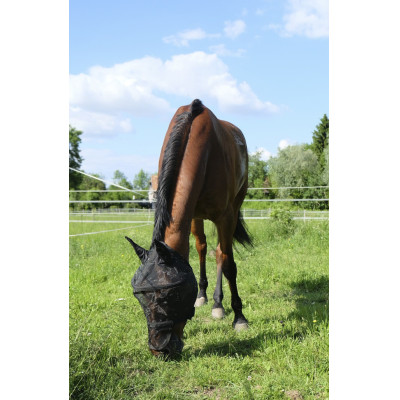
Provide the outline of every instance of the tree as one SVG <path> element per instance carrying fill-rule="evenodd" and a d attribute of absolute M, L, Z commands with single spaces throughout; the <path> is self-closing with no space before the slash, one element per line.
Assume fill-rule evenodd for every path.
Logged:
<path fill-rule="evenodd" d="M 144 190 L 149 188 L 151 179 L 151 174 L 145 172 L 141 169 L 138 174 L 135 175 L 133 182 L 133 188 L 136 189 Z"/>
<path fill-rule="evenodd" d="M 323 169 L 321 173 L 321 185 L 324 185 L 329 186 L 329 143 L 325 148 L 323 153 L 324 165 Z"/>
<path fill-rule="evenodd" d="M 69 125 L 69 167 L 76 169 L 80 169 L 81 164 L 83 160 L 80 155 L 80 151 L 79 146 L 81 142 L 80 136 L 82 132 Z M 82 175 L 76 172 L 69 169 L 69 189 L 77 189 L 82 181 Z"/>
<path fill-rule="evenodd" d="M 284 149 L 279 149 L 277 157 L 271 157 L 268 162 L 269 172 L 269 176 L 272 186 L 283 187 L 296 187 L 313 186 L 317 185 L 319 180 L 320 170 L 318 159 L 312 150 L 308 149 L 306 145 L 297 145 L 289 146 Z M 294 189 L 280 190 L 279 196 L 285 198 L 311 198 L 315 196 L 314 189 L 303 190 Z"/>
<path fill-rule="evenodd" d="M 113 180 L 114 183 L 120 186 L 124 187 L 128 189 L 132 189 L 133 188 L 131 184 L 128 180 L 124 173 L 118 170 L 117 169 L 114 173 Z"/>
<path fill-rule="evenodd" d="M 257 188 L 264 187 L 266 182 L 268 165 L 267 162 L 261 159 L 261 151 L 257 151 L 254 153 L 249 155 L 248 180 L 248 188 Z M 248 198 L 256 198 L 260 199 L 260 198 L 264 197 L 264 192 L 260 190 L 254 191 L 250 190 L 252 191 L 248 191 Z"/>
<path fill-rule="evenodd" d="M 83 193 L 81 195 L 81 200 L 92 201 L 99 200 L 103 200 L 103 194 L 97 190 L 106 190 L 106 185 L 102 181 L 95 179 L 85 175 L 82 179 L 80 186 L 80 190 L 94 190 L 96 191 Z M 89 209 L 96 208 L 96 203 L 83 203 L 82 208 Z M 99 174 L 91 173 L 92 176 L 102 179 L 105 179 Z"/>
<path fill-rule="evenodd" d="M 88 176 L 85 175 L 82 177 L 82 181 L 79 188 L 81 190 L 104 190 L 107 188 L 106 187 L 105 183 L 99 180 L 92 178 Z M 89 174 L 93 176 L 101 179 L 105 178 L 100 174 L 95 173 L 91 173 Z"/>
<path fill-rule="evenodd" d="M 329 140 L 329 119 L 325 113 L 316 128 L 313 132 L 313 140 L 310 146 L 312 150 L 316 155 L 322 168 L 325 164 L 324 153 L 324 149 L 328 146 Z"/>
<path fill-rule="evenodd" d="M 70 192 L 70 200 L 80 200 L 84 201 L 95 200 L 102 200 L 102 194 L 96 190 L 105 190 L 106 188 L 105 184 L 101 181 L 92 178 L 86 175 L 78 174 L 82 176 L 81 182 L 77 190 L 84 190 L 82 191 L 95 190 L 92 192 L 80 192 L 74 190 Z M 88 209 L 92 209 L 95 205 L 91 203 L 72 203 L 69 207 L 73 210 Z M 100 174 L 90 173 L 90 175 L 103 179 L 103 178 Z"/>
<path fill-rule="evenodd" d="M 107 200 L 132 200 L 134 194 L 130 191 L 124 191 L 119 186 L 110 185 L 109 190 L 112 191 L 107 193 Z M 124 173 L 118 170 L 116 170 L 112 179 L 115 184 L 123 187 L 127 189 L 132 189 L 132 184 L 128 180 Z M 119 203 L 121 204 L 116 203 L 111 207 L 129 207 L 129 203 Z M 111 192 L 114 190 L 116 192 Z"/>

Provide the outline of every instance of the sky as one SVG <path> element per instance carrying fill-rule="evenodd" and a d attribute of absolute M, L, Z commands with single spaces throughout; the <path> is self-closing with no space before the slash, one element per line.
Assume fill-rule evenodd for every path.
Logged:
<path fill-rule="evenodd" d="M 176 109 L 198 98 L 221 119 L 229 121 L 239 127 L 245 135 L 249 152 L 261 151 L 265 160 L 277 154 L 278 150 L 292 144 L 311 143 L 313 131 L 324 114 L 329 115 L 329 47 L 328 0 L 303 0 L 205 1 L 193 3 L 178 1 L 82 1 L 70 0 L 69 5 L 69 47 L 70 125 L 82 131 L 81 154 L 84 160 L 80 168 L 89 173 L 99 173 L 107 180 L 111 180 L 115 170 L 121 170 L 131 181 L 141 168 L 148 173 L 156 173 L 160 150 L 167 127 Z"/>

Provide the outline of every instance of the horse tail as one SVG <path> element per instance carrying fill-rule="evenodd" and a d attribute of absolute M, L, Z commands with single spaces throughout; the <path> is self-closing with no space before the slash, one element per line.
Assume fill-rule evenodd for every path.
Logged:
<path fill-rule="evenodd" d="M 205 107 L 200 100 L 196 99 L 191 104 L 189 111 L 177 115 L 175 119 L 175 124 L 172 130 L 164 152 L 163 160 L 159 177 L 155 215 L 155 219 L 153 235 L 153 240 L 164 240 L 165 231 L 171 220 L 171 215 L 169 211 L 170 202 L 175 188 L 177 175 L 180 167 L 187 142 L 191 125 L 193 121 L 198 115 L 202 113 Z"/>
<path fill-rule="evenodd" d="M 250 235 L 249 235 L 247 226 L 240 211 L 239 210 L 238 217 L 238 218 L 236 226 L 233 237 L 238 242 L 242 245 L 246 247 L 251 246 L 252 248 L 253 244 L 253 241 Z"/>

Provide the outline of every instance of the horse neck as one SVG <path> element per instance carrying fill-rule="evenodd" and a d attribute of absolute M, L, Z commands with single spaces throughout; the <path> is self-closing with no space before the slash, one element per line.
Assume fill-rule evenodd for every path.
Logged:
<path fill-rule="evenodd" d="M 183 186 L 179 180 L 172 203 L 171 215 L 172 219 L 165 231 L 165 237 L 164 239 L 165 243 L 182 255 L 187 261 L 189 256 L 189 239 L 191 227 L 191 221 L 193 217 L 195 205 L 197 198 L 194 192 L 188 187 L 181 187 Z"/>
<path fill-rule="evenodd" d="M 202 126 L 203 114 L 194 119 L 199 113 L 199 109 L 195 110 L 195 114 L 187 114 L 185 106 L 185 108 L 176 112 L 183 112 L 173 119 L 176 125 L 171 125 L 165 139 L 160 159 L 159 188 L 159 198 L 156 213 L 155 228 L 153 234 L 153 240 L 163 238 L 164 242 L 187 259 L 189 255 L 189 238 L 191 222 L 204 177 L 204 167 L 206 163 L 208 139 L 208 135 Z"/>

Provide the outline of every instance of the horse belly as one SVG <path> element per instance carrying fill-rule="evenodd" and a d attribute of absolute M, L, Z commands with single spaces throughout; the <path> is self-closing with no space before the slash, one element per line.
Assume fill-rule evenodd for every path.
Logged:
<path fill-rule="evenodd" d="M 204 187 L 200 194 L 196 204 L 194 218 L 207 219 L 215 222 L 227 209 L 235 197 L 234 192 L 228 183 L 230 180 L 226 177 L 219 177 L 218 172 L 214 170 L 214 173 L 208 174 L 206 175 Z"/>

